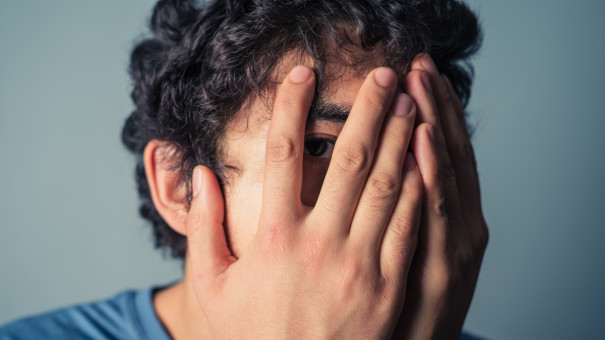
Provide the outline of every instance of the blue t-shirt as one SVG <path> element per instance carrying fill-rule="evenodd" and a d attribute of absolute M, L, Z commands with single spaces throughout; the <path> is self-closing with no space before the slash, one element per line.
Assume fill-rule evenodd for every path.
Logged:
<path fill-rule="evenodd" d="M 152 301 L 152 296 L 155 288 L 136 291 L 125 291 L 110 299 L 60 309 L 39 315 L 21 319 L 0 327 L 0 340 L 35 339 L 137 339 L 170 340 L 169 336 L 163 327 L 155 312 Z"/>
<path fill-rule="evenodd" d="M 110 299 L 60 309 L 39 315 L 21 319 L 0 327 L 0 340 L 35 339 L 139 339 L 170 340 L 169 336 L 163 327 L 155 312 L 152 301 L 154 292 L 162 288 L 152 288 L 138 291 L 128 291 L 121 293 Z M 464 332 L 460 340 L 481 340 Z"/>

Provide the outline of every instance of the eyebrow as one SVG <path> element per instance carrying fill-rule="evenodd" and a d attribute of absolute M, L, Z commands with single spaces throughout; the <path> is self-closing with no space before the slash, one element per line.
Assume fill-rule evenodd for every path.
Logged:
<path fill-rule="evenodd" d="M 310 109 L 309 114 L 307 119 L 307 123 L 314 121 L 326 121 L 344 124 L 350 112 L 350 108 L 343 105 L 319 99 L 313 103 Z"/>

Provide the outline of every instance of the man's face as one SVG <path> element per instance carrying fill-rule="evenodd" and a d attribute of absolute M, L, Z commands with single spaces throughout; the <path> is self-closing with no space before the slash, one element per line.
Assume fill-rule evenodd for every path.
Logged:
<path fill-rule="evenodd" d="M 248 107 L 248 110 L 238 115 L 227 128 L 224 141 L 225 163 L 236 167 L 237 171 L 228 170 L 226 174 L 227 180 L 224 187 L 225 199 L 225 221 L 227 236 L 233 253 L 237 258 L 244 252 L 256 233 L 261 210 L 263 179 L 265 160 L 265 144 L 271 120 L 272 95 L 267 99 L 254 99 Z M 310 118 L 305 133 L 305 145 L 303 165 L 303 177 L 302 202 L 313 207 L 319 194 L 329 164 L 334 143 L 341 130 L 359 89 L 370 70 L 379 65 L 380 58 L 374 58 L 365 64 L 366 71 L 352 70 L 338 71 L 338 78 L 330 83 L 329 91 L 317 94 L 318 103 L 310 112 Z M 281 82 L 295 63 L 283 63 L 290 65 L 280 67 L 276 77 Z M 312 63 L 302 63 L 312 68 Z M 332 79 L 330 73 L 328 68 L 328 78 Z"/>

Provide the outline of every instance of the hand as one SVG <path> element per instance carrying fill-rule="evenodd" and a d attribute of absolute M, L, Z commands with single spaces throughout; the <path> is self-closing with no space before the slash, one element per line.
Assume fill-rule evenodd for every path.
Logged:
<path fill-rule="evenodd" d="M 410 97 L 404 94 L 396 95 L 397 77 L 389 68 L 379 68 L 369 74 L 357 95 L 349 117 L 335 145 L 332 159 L 315 207 L 303 206 L 301 199 L 303 145 L 306 118 L 313 97 L 314 75 L 307 67 L 296 67 L 286 78 L 278 90 L 267 140 L 261 215 L 256 235 L 245 253 L 236 259 L 228 248 L 223 229 L 223 198 L 216 178 L 208 168 L 199 165 L 193 172 L 193 198 L 187 220 L 188 253 L 193 267 L 196 295 L 215 336 L 219 338 L 251 338 L 258 339 L 281 338 L 355 338 L 374 339 L 390 337 L 403 305 L 409 269 L 415 249 L 422 201 L 422 181 L 414 156 L 406 154 L 415 120 L 415 107 Z"/>
<path fill-rule="evenodd" d="M 414 132 L 413 149 L 422 175 L 424 186 L 424 200 L 418 247 L 411 269 L 406 303 L 397 327 L 396 337 L 408 339 L 459 339 L 467 312 L 473 295 L 488 237 L 487 226 L 482 213 L 478 177 L 474 155 L 466 125 L 462 106 L 448 79 L 441 76 L 429 55 L 425 55 L 415 61 L 406 80 L 406 90 L 415 101 L 418 109 L 417 120 L 420 124 Z"/>

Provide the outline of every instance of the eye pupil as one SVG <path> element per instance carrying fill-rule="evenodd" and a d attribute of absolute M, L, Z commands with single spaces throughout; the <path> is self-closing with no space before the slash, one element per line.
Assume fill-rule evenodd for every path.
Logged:
<path fill-rule="evenodd" d="M 305 152 L 312 156 L 318 156 L 322 154 L 326 151 L 327 146 L 325 141 L 320 139 L 313 139 L 305 141 Z"/>

